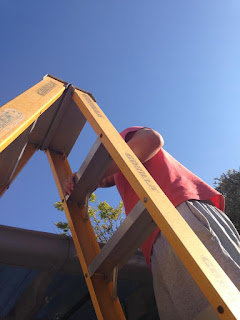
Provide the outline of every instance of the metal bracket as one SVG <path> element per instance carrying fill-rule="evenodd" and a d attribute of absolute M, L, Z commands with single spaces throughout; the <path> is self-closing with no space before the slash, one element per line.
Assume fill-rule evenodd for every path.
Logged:
<path fill-rule="evenodd" d="M 113 282 L 112 297 L 115 302 L 117 299 L 117 289 L 118 273 L 118 265 L 115 265 L 115 266 L 113 270 Z"/>
<path fill-rule="evenodd" d="M 90 98 L 94 100 L 94 102 L 97 102 L 95 98 L 92 93 L 89 92 L 75 86 L 73 86 L 73 88 L 82 92 L 90 96 Z"/>
<path fill-rule="evenodd" d="M 49 74 L 47 74 L 42 78 L 45 79 L 47 77 L 49 77 L 60 82 L 64 84 L 65 88 L 66 87 L 70 84 L 69 83 L 61 79 Z"/>
<path fill-rule="evenodd" d="M 53 78 L 53 79 L 63 83 L 66 87 L 71 84 L 69 84 L 69 83 L 65 81 L 50 74 L 48 74 L 44 76 L 43 79 L 47 77 Z M 78 90 L 89 95 L 96 103 L 96 100 L 94 96 L 89 92 L 75 86 L 73 86 L 73 88 Z"/>
<path fill-rule="evenodd" d="M 87 193 L 86 196 L 84 206 L 84 218 L 83 216 L 84 220 L 88 220 L 89 219 L 88 210 L 88 205 L 89 199 L 91 194 L 89 193 Z"/>

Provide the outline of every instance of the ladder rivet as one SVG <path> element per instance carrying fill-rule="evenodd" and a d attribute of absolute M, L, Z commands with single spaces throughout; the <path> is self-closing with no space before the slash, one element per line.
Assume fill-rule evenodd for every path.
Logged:
<path fill-rule="evenodd" d="M 217 309 L 220 314 L 223 314 L 224 312 L 224 310 L 222 306 L 218 306 Z"/>
<path fill-rule="evenodd" d="M 147 202 L 147 198 L 145 198 L 142 200 L 146 203 Z"/>
<path fill-rule="evenodd" d="M 103 136 L 103 134 L 100 134 L 100 138 L 104 137 Z"/>
<path fill-rule="evenodd" d="M 88 276 L 87 272 L 85 275 L 86 279 Z"/>

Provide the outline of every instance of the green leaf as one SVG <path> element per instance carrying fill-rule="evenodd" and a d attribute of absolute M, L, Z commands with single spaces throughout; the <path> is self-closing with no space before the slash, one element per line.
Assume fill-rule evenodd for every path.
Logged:
<path fill-rule="evenodd" d="M 116 208 L 115 208 L 105 201 L 100 201 L 98 204 L 96 203 L 97 197 L 94 193 L 90 196 L 89 201 L 92 204 L 88 206 L 88 214 L 90 218 L 95 234 L 97 238 L 100 242 L 107 242 L 114 232 L 120 225 L 124 218 L 123 204 L 121 200 Z M 59 222 L 55 224 L 58 229 L 64 234 L 69 234 L 69 227 L 67 222 Z M 54 203 L 54 207 L 59 211 L 63 211 L 62 201 L 58 202 Z"/>

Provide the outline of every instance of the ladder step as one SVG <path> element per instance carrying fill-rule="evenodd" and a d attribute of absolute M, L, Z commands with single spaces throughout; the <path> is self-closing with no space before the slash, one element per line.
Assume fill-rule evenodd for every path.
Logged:
<path fill-rule="evenodd" d="M 112 159 L 102 143 L 101 143 L 100 139 L 97 139 L 94 144 L 80 168 L 76 176 L 75 183 L 75 187 L 71 195 L 67 200 L 68 203 L 74 202 L 78 203 L 80 207 L 84 206 L 87 194 L 90 196 L 93 191 L 97 188 L 98 184 L 106 171 L 109 167 L 112 161 Z"/>
<path fill-rule="evenodd" d="M 139 201 L 107 243 L 106 243 L 101 251 L 89 266 L 88 269 L 91 277 L 94 273 L 100 274 L 104 274 L 108 279 L 111 274 L 114 268 L 117 264 L 119 269 L 124 265 L 141 245 L 148 236 L 156 229 L 156 225 L 141 201 Z"/>

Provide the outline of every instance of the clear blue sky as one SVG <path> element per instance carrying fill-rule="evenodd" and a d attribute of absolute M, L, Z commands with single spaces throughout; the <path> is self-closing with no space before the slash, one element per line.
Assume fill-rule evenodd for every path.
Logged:
<path fill-rule="evenodd" d="M 65 1 L 59 0 L 45 1 L 17 1 L 1 0 L 0 5 L 0 21 L 1 39 L 0 62 L 0 105 L 4 104 L 42 79 L 45 74 L 49 73 L 93 93 L 102 109 L 118 130 L 134 125 L 142 125 L 152 127 L 161 133 L 165 140 L 165 148 L 182 163 L 208 183 L 213 186 L 214 178 L 232 168 L 239 169 L 240 147 L 240 110 L 239 106 L 240 96 L 240 4 L 238 0 L 164 1 L 157 0 L 145 1 L 140 0 L 126 1 Z M 0 200 L 0 224 L 53 232 L 53 222 L 61 219 L 62 215 L 53 208 L 53 203 L 59 199 L 46 157 L 43 153 L 38 152 Z M 69 157 L 73 172 L 79 168 L 80 161 L 94 139 L 87 143 L 88 128 Z M 109 192 L 105 190 L 100 192 L 100 197 L 115 205 L 119 198 L 115 189 Z"/>

